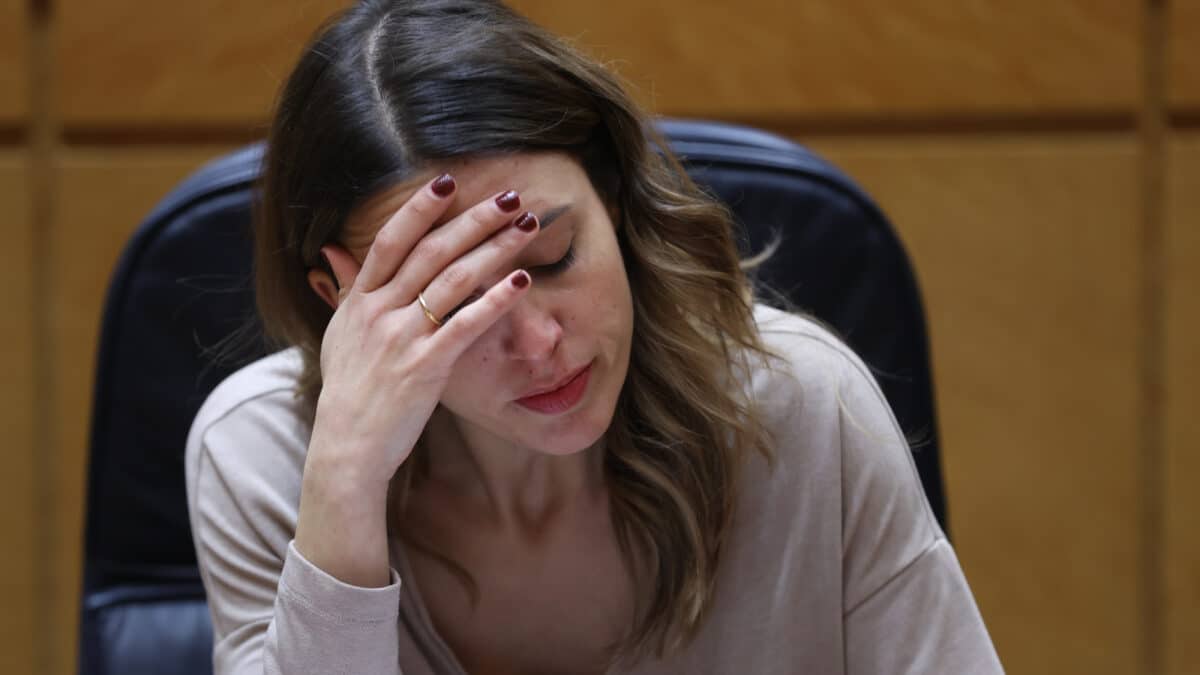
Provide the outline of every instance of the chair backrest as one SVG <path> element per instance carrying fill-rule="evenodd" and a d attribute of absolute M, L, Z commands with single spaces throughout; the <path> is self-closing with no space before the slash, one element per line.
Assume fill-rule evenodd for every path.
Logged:
<path fill-rule="evenodd" d="M 258 144 L 216 160 L 187 179 L 152 211 L 127 245 L 115 271 L 106 300 L 95 387 L 88 489 L 79 671 L 88 675 L 154 673 L 211 673 L 211 628 L 190 534 L 185 495 L 183 453 L 190 422 L 207 395 L 229 373 L 266 353 L 254 316 L 251 276 L 251 200 L 263 152 Z M 757 279 L 783 292 L 792 302 L 832 326 L 872 366 L 903 428 L 921 442 L 913 446 L 917 466 L 935 515 L 946 525 L 925 321 L 918 288 L 906 254 L 886 217 L 854 183 L 824 160 L 788 140 L 751 129 L 710 122 L 662 120 L 658 126 L 693 178 L 734 210 L 747 253 L 761 250 L 777 231 L 783 238 L 782 248 L 757 272 Z M 248 327 L 251 337 L 240 352 L 215 362 L 213 349 L 229 336 Z"/>

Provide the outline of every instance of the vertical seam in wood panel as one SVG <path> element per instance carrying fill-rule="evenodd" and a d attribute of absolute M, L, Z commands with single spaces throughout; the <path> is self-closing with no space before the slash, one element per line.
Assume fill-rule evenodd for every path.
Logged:
<path fill-rule="evenodd" d="M 29 182 L 33 252 L 32 279 L 34 335 L 34 427 L 33 431 L 34 509 L 38 522 L 34 529 L 36 538 L 31 549 L 34 557 L 36 603 L 34 608 L 35 642 L 34 650 L 35 672 L 54 673 L 67 665 L 59 663 L 63 632 L 74 628 L 58 625 L 56 609 L 59 605 L 54 563 L 58 554 L 55 535 L 59 526 L 56 481 L 57 440 L 52 412 L 55 395 L 55 351 L 56 339 L 51 308 L 55 289 L 51 228 L 54 204 L 54 158 L 58 133 L 53 96 L 53 71 L 52 14 L 49 0 L 30 0 L 28 5 L 30 122 Z"/>
<path fill-rule="evenodd" d="M 1141 519 L 1140 611 L 1142 672 L 1152 675 L 1162 674 L 1165 663 L 1164 570 L 1163 566 L 1165 499 L 1164 395 L 1165 357 L 1165 222 L 1165 153 L 1167 41 L 1167 0 L 1144 0 L 1142 69 L 1143 85 L 1140 127 L 1142 195 L 1141 278 L 1142 339 L 1140 348 L 1142 461 L 1140 481 Z"/>

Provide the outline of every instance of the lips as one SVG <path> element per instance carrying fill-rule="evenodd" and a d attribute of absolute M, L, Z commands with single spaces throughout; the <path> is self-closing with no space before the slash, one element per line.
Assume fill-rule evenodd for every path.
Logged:
<path fill-rule="evenodd" d="M 554 391 L 563 387 L 577 376 L 590 365 L 590 361 L 589 364 L 569 373 L 551 385 L 534 388 L 529 392 L 521 396 L 521 399 L 529 398 Z"/>
<path fill-rule="evenodd" d="M 575 406 L 582 398 L 586 391 L 592 364 L 588 365 L 570 376 L 553 389 L 546 390 L 520 398 L 516 402 L 526 408 L 545 414 L 554 414 L 563 412 Z"/>

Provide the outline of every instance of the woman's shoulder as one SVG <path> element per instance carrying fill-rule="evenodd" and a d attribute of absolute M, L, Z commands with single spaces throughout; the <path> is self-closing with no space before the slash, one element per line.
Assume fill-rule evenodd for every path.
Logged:
<path fill-rule="evenodd" d="M 775 531 L 782 527 L 805 532 L 808 542 L 824 541 L 840 554 L 842 543 L 870 537 L 872 515 L 904 513 L 911 526 L 892 538 L 888 545 L 905 554 L 920 550 L 937 536 L 937 527 L 925 500 L 906 439 L 884 395 L 867 365 L 844 341 L 814 319 L 760 305 L 754 311 L 764 346 L 779 358 L 752 370 L 751 379 L 755 407 L 770 437 L 772 461 L 752 464 L 743 484 L 745 528 Z"/>
<path fill-rule="evenodd" d="M 194 420 L 187 441 L 185 456 L 185 484 L 192 535 L 202 576 L 213 608 L 214 632 L 228 645 L 255 638 L 244 629 L 268 618 L 296 524 L 310 428 L 295 392 L 303 364 L 297 350 L 285 350 L 250 363 L 223 380 L 208 396 Z"/>
<path fill-rule="evenodd" d="M 837 520 L 853 531 L 858 513 L 903 509 L 920 524 L 912 530 L 912 542 L 928 542 L 937 534 L 937 527 L 925 499 L 906 438 L 881 388 L 863 360 L 830 330 L 810 318 L 759 305 L 755 314 L 765 346 L 779 356 L 775 363 L 752 373 L 757 406 L 773 439 L 776 467 L 781 470 L 757 479 L 787 486 L 776 496 L 796 506 L 796 500 L 806 500 L 806 510 L 814 508 L 812 501 L 829 501 L 843 512 Z M 769 510 L 781 508 L 783 501 L 767 506 Z"/>
<path fill-rule="evenodd" d="M 209 395 L 194 418 L 186 444 L 185 459 L 189 488 L 195 481 L 201 465 L 214 467 L 223 476 L 251 475 L 266 471 L 283 478 L 289 468 L 299 476 L 312 427 L 302 402 L 296 395 L 298 379 L 303 365 L 299 351 L 293 348 L 271 354 L 244 366 L 221 382 Z"/>
<path fill-rule="evenodd" d="M 841 476 L 841 481 L 808 486 L 810 496 L 828 490 L 855 492 L 857 485 L 868 477 L 883 474 L 917 480 L 908 443 L 883 392 L 866 363 L 840 338 L 813 318 L 760 305 L 754 311 L 764 346 L 778 358 L 751 372 L 751 393 L 760 418 L 770 435 L 777 467 L 781 469 L 771 480 L 793 481 L 804 475 Z"/>
<path fill-rule="evenodd" d="M 848 345 L 829 328 L 812 317 L 759 303 L 754 306 L 754 317 L 764 346 L 774 357 L 751 370 L 754 397 L 765 403 L 804 405 L 809 412 L 817 412 L 814 406 L 819 402 L 836 402 L 839 390 L 848 386 L 873 392 L 882 400 L 882 395 L 865 363 Z"/>
<path fill-rule="evenodd" d="M 196 415 L 189 436 L 203 435 L 213 427 L 223 424 L 232 416 L 251 414 L 258 415 L 269 413 L 281 414 L 287 418 L 299 419 L 302 415 L 300 402 L 295 395 L 298 380 L 303 365 L 298 348 L 290 348 L 265 356 L 244 366 L 227 377 L 210 393 Z"/>

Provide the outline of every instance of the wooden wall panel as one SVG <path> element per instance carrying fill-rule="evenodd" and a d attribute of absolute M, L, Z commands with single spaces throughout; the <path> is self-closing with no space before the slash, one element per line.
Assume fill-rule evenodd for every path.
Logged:
<path fill-rule="evenodd" d="M 1200 474 L 1200 356 L 1196 353 L 1200 339 L 1200 172 L 1200 132 L 1175 137 L 1169 156 L 1166 307 L 1167 311 L 1166 434 L 1166 550 L 1165 563 L 1167 672 L 1171 675 L 1191 675 L 1200 671 L 1200 491 L 1195 487 Z"/>
<path fill-rule="evenodd" d="M 35 389 L 33 247 L 28 176 L 24 152 L 0 151 L 0 228 L 5 244 L 0 249 L 0 285 L 5 295 L 4 312 L 0 314 L 0 334 L 4 335 L 0 358 L 0 426 L 3 431 L 3 469 L 0 473 L 0 541 L 4 542 L 4 553 L 0 557 L 0 673 L 34 673 L 34 619 L 38 600 L 35 582 L 36 546 L 37 536 L 34 454 L 37 450 L 34 425 Z"/>
<path fill-rule="evenodd" d="M 28 79 L 28 22 L 25 10 L 29 3 L 24 0 L 0 0 L 0 124 L 16 122 L 24 119 L 27 115 L 29 96 L 27 87 Z"/>
<path fill-rule="evenodd" d="M 512 4 L 557 32 L 575 38 L 618 66 L 641 90 L 642 100 L 664 113 L 793 121 L 807 116 L 862 115 L 936 115 L 1131 110 L 1137 100 L 1139 4 L 1122 0 L 977 0 L 973 2 L 845 0 L 782 2 L 774 0 L 644 2 L 640 0 L 612 0 L 588 11 L 560 0 L 515 0 Z"/>
<path fill-rule="evenodd" d="M 1167 3 L 1168 11 L 1168 76 L 1169 100 L 1174 108 L 1186 108 L 1193 112 L 1200 110 L 1200 0 L 1174 0 Z"/>
<path fill-rule="evenodd" d="M 345 0 L 267 0 L 255 3 L 238 0 L 206 0 L 199 2 L 145 2 L 141 0 L 63 0 L 57 3 L 57 79 L 63 119 L 66 125 L 131 127 L 146 124 L 230 126 L 260 124 L 266 119 L 277 92 L 309 36 L 323 19 L 349 3 Z"/>
<path fill-rule="evenodd" d="M 1138 4 L 1119 0 L 981 0 L 967 4 L 920 0 L 899 4 L 860 0 L 790 3 L 762 0 L 723 2 L 614 0 L 599 8 L 550 0 L 519 0 L 513 4 L 555 31 L 578 38 L 596 53 L 614 62 L 639 88 L 643 102 L 669 114 L 767 119 L 841 115 L 925 115 L 1131 111 L 1138 98 Z M 147 3 L 136 0 L 63 0 L 60 4 L 58 67 L 63 112 L 68 126 L 223 124 L 258 123 L 263 119 L 278 86 L 312 28 L 341 2 L 329 0 L 246 2 L 217 0 L 194 3 Z"/>
<path fill-rule="evenodd" d="M 1007 671 L 1025 674 L 1123 674 L 1139 672 L 1138 533 L 1138 251 L 1139 231 L 1137 146 L 1133 138 L 1032 137 L 823 140 L 812 144 L 857 178 L 892 217 L 908 246 L 924 290 L 930 324 L 951 519 L 957 550 Z"/>
<path fill-rule="evenodd" d="M 959 554 L 1009 673 L 1139 673 L 1138 335 L 1139 168 L 1135 138 L 1043 135 L 997 137 L 958 135 L 826 139 L 813 143 L 864 183 L 896 220 L 918 265 L 930 314 L 951 512 Z M 511 0 L 517 8 L 614 64 L 634 85 L 641 101 L 660 113 L 738 119 L 792 128 L 810 122 L 888 127 L 889 118 L 918 118 L 958 126 L 1051 125 L 1060 115 L 1134 113 L 1141 104 L 1141 21 L 1149 0 L 974 0 L 970 2 L 835 0 L 789 3 L 770 0 L 611 0 L 605 4 Z M 21 155 L 0 150 L 0 204 L 0 225 L 12 233 L 0 264 L 0 281 L 23 292 L 2 321 L 15 341 L 0 354 L 0 373 L 19 385 L 0 395 L 0 423 L 18 431 L 0 487 L 0 527 L 18 546 L 1 560 L 0 672 L 32 672 L 35 640 L 52 641 L 53 674 L 74 672 L 85 456 L 94 354 L 103 292 L 120 247 L 149 207 L 187 172 L 224 148 L 188 145 L 139 149 L 55 148 L 56 188 L 49 260 L 31 261 L 28 186 Z M 55 0 L 52 14 L 54 100 L 67 131 L 119 129 L 131 136 L 186 139 L 239 136 L 261 130 L 278 87 L 313 28 L 350 0 L 203 0 L 186 3 Z M 1168 296 L 1166 640 L 1170 675 L 1200 669 L 1200 503 L 1192 486 L 1200 475 L 1197 382 L 1199 228 L 1200 136 L 1192 133 L 1172 145 Z M 50 264 L 57 285 L 44 301 L 53 323 L 49 419 L 56 419 L 56 522 L 38 523 L 33 496 L 34 409 L 32 264 Z M 0 0 L 0 130 L 29 116 L 28 0 Z M 1200 0 L 1169 1 L 1169 98 L 1176 110 L 1200 111 Z M 39 563 L 53 569 L 53 632 L 39 637 L 28 618 L 39 599 L 27 580 Z M 53 532 L 55 559 L 34 560 L 38 528 Z"/>
<path fill-rule="evenodd" d="M 94 365 L 103 299 L 114 265 L 127 239 L 156 202 L 193 169 L 229 148 L 189 147 L 129 150 L 68 150 L 57 161 L 58 206 L 52 231 L 53 267 L 58 286 L 51 303 L 56 340 L 56 380 L 52 414 L 58 422 L 57 436 L 59 440 L 56 484 L 59 522 L 55 524 L 57 559 L 52 561 L 58 592 L 53 610 L 57 629 L 48 639 L 62 642 L 52 652 L 61 660 L 51 672 L 69 673 L 75 658 L 75 640 L 81 568 L 86 459 Z"/>

